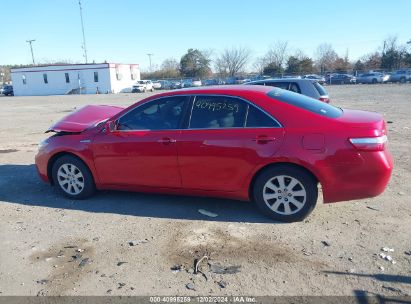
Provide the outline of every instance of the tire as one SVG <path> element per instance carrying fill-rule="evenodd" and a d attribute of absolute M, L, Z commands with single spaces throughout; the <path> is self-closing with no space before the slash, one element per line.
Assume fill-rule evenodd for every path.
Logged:
<path fill-rule="evenodd" d="M 151 92 L 154 92 L 154 88 L 151 88 Z"/>
<path fill-rule="evenodd" d="M 346 84 L 345 83 L 344 80 L 341 80 L 340 83 L 342 85 Z"/>
<path fill-rule="evenodd" d="M 377 79 L 372 79 L 372 84 L 376 84 L 377 83 Z"/>
<path fill-rule="evenodd" d="M 71 199 L 84 199 L 94 194 L 95 190 L 95 186 L 93 177 L 88 167 L 79 159 L 70 155 L 66 155 L 57 159 L 52 166 L 52 175 L 53 183 L 61 194 Z M 67 188 L 64 186 L 67 185 Z"/>
<path fill-rule="evenodd" d="M 406 79 L 407 78 L 404 77 L 400 78 L 400 83 L 406 83 Z"/>
<path fill-rule="evenodd" d="M 312 212 L 315 207 L 317 201 L 318 195 L 317 181 L 308 173 L 302 169 L 293 166 L 283 165 L 278 165 L 267 169 L 258 176 L 254 184 L 253 191 L 253 197 L 254 201 L 260 210 L 266 215 L 277 221 L 288 222 L 302 221 Z M 280 187 L 281 180 L 285 188 Z M 292 189 L 286 189 L 293 183 Z"/>

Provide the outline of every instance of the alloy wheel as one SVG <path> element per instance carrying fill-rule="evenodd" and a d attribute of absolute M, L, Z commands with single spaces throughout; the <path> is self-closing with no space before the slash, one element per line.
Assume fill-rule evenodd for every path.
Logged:
<path fill-rule="evenodd" d="M 58 182 L 61 188 L 67 193 L 71 195 L 78 195 L 83 191 L 84 187 L 84 177 L 82 173 L 79 168 L 72 164 L 64 164 L 59 167 L 57 172 L 57 176 Z"/>
<path fill-rule="evenodd" d="M 306 202 L 307 198 L 307 192 L 302 183 L 297 179 L 293 177 L 285 175 L 280 175 L 274 177 L 266 182 L 263 189 L 263 197 L 264 201 L 269 208 L 276 213 L 284 215 L 289 215 L 294 214 L 301 210 L 304 206 Z"/>

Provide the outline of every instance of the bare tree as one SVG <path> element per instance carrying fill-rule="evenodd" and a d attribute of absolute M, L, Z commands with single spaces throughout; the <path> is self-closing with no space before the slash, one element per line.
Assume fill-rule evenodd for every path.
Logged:
<path fill-rule="evenodd" d="M 335 62 L 338 58 L 338 56 L 331 44 L 323 43 L 318 46 L 316 52 L 315 51 L 316 64 L 320 72 L 322 73 L 326 71 L 330 71 L 334 69 Z"/>
<path fill-rule="evenodd" d="M 176 59 L 172 58 L 168 58 L 164 60 L 161 65 L 161 69 L 166 71 L 177 70 L 179 69 L 179 65 Z"/>
<path fill-rule="evenodd" d="M 267 65 L 267 63 L 265 57 L 258 57 L 253 64 L 253 68 L 254 72 L 256 72 L 260 75 L 262 75 L 264 73 L 264 69 Z"/>
<path fill-rule="evenodd" d="M 241 47 L 234 47 L 230 49 L 225 49 L 216 60 L 215 63 L 216 71 L 222 74 L 227 74 L 230 76 L 234 76 L 240 72 L 244 71 L 244 70 L 248 63 L 251 57 L 251 50 L 247 48 Z"/>
<path fill-rule="evenodd" d="M 288 56 L 288 42 L 284 41 L 277 41 L 271 45 L 265 56 L 265 60 L 267 64 L 270 64 L 278 67 L 283 68 Z"/>

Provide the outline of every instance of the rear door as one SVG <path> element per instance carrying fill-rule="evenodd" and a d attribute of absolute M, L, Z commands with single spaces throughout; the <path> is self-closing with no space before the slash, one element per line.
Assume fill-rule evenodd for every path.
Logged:
<path fill-rule="evenodd" d="M 240 189 L 258 164 L 271 157 L 279 147 L 282 141 L 283 131 L 279 123 L 262 111 L 243 99 L 228 96 L 200 95 L 195 97 L 191 107 L 191 113 L 188 128 L 182 131 L 178 146 L 179 162 L 183 188 L 194 189 L 224 191 L 236 191 Z"/>

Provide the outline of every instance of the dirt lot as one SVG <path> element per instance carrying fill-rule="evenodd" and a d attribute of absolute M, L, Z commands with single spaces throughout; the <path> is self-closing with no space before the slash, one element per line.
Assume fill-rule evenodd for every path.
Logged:
<path fill-rule="evenodd" d="M 51 124 L 77 107 L 87 104 L 111 104 L 128 105 L 146 95 L 130 94 L 82 96 L 18 97 L 0 97 L 0 295 L 268 295 L 327 295 L 380 294 L 392 296 L 411 294 L 411 211 L 410 198 L 411 168 L 410 164 L 411 134 L 411 85 L 377 85 L 333 86 L 328 88 L 333 104 L 340 106 L 382 112 L 389 123 L 389 145 L 395 159 L 395 167 L 391 182 L 385 193 L 376 198 L 328 205 L 319 204 L 307 221 L 289 224 L 275 223 L 262 216 L 252 204 L 218 199 L 111 192 L 102 192 L 87 201 L 73 201 L 62 198 L 53 189 L 39 180 L 33 164 L 38 142 L 47 136 L 44 132 Z M 206 260 L 200 263 L 203 274 L 191 274 L 194 260 L 208 254 L 210 264 L 220 263 L 224 267 L 232 266 L 232 274 L 218 274 L 218 266 L 211 269 Z M 379 256 L 382 246 L 396 250 L 389 253 L 397 263 L 388 262 Z M 211 218 L 198 213 L 201 208 L 217 213 L 219 217 Z M 176 265 L 182 265 L 181 271 L 169 269 Z M 130 246 L 129 241 L 137 241 L 135 246 Z"/>

